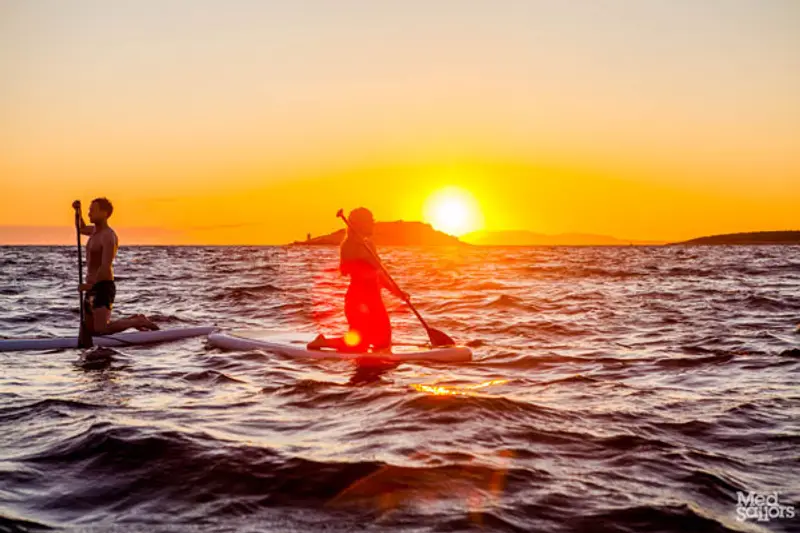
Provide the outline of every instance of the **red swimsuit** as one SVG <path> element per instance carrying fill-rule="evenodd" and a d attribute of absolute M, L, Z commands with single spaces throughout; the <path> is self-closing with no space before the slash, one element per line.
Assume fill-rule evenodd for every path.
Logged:
<path fill-rule="evenodd" d="M 359 343 L 352 348 L 361 351 L 366 351 L 370 346 L 374 349 L 383 349 L 391 346 L 391 327 L 389 317 L 381 297 L 381 286 L 378 269 L 370 261 L 363 259 L 342 260 L 341 265 L 342 273 L 350 276 L 351 280 L 345 298 L 345 313 L 351 332 L 357 333 L 358 337 L 353 336 Z"/>

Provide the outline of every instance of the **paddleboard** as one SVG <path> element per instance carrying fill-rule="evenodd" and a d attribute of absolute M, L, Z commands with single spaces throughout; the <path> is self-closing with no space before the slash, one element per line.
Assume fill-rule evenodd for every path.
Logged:
<path fill-rule="evenodd" d="M 184 339 L 199 336 L 204 336 L 218 329 L 212 326 L 203 326 L 199 327 L 190 327 L 141 332 L 128 332 L 105 336 L 93 336 L 94 345 L 104 347 L 119 347 L 159 343 Z M 43 350 L 78 348 L 78 337 L 51 337 L 49 338 L 32 338 L 0 339 L 0 352 L 7 351 Z"/>
<path fill-rule="evenodd" d="M 464 362 L 472 360 L 472 351 L 469 347 L 459 346 L 434 348 L 429 346 L 394 346 L 390 352 L 368 353 L 344 353 L 329 349 L 313 350 L 305 347 L 316 335 L 312 333 L 292 333 L 268 331 L 249 330 L 224 333 L 213 333 L 208 336 L 208 340 L 211 345 L 225 350 L 262 350 L 298 358 L 337 359 L 358 359 L 367 356 L 389 361 Z"/>

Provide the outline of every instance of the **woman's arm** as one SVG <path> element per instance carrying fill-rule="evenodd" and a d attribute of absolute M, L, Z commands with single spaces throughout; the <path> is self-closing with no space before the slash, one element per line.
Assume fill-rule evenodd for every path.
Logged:
<path fill-rule="evenodd" d="M 402 300 L 408 301 L 410 297 L 407 293 L 401 290 L 385 271 L 383 267 L 382 262 L 379 257 L 375 245 L 370 241 L 365 241 L 375 255 L 367 253 L 370 256 L 371 262 L 377 270 L 378 279 L 382 287 L 388 290 L 393 294 Z"/>
<path fill-rule="evenodd" d="M 369 240 L 346 239 L 341 248 L 340 263 L 341 273 L 353 276 L 365 275 L 376 276 L 379 286 L 386 289 L 399 298 L 405 301 L 409 300 L 409 295 L 400 289 L 383 270 L 381 262 L 374 244 Z"/>

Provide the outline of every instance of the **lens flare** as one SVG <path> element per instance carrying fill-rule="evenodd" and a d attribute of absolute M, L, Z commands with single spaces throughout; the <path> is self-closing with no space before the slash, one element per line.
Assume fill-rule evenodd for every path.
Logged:
<path fill-rule="evenodd" d="M 349 330 L 344 336 L 344 341 L 346 345 L 350 347 L 354 347 L 358 346 L 361 342 L 361 335 L 357 331 L 353 330 Z"/>

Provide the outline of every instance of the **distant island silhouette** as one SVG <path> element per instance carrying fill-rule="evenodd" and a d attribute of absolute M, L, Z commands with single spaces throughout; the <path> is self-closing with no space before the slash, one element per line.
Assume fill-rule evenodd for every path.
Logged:
<path fill-rule="evenodd" d="M 604 235 L 577 233 L 567 233 L 552 235 L 542 234 L 524 230 L 508 230 L 506 231 L 479 231 L 467 234 L 461 237 L 462 241 L 481 246 L 616 246 L 639 245 L 658 245 L 665 244 L 665 241 L 648 241 L 625 239 Z"/>
<path fill-rule="evenodd" d="M 702 237 L 680 242 L 670 243 L 673 245 L 783 245 L 800 244 L 800 231 L 764 231 L 760 232 L 753 232 L 726 234 Z"/>
<path fill-rule="evenodd" d="M 576 233 L 549 235 L 522 230 L 498 231 L 480 231 L 464 235 L 460 239 L 435 229 L 430 224 L 414 221 L 395 221 L 391 222 L 376 222 L 374 240 L 377 245 L 464 246 L 572 246 L 687 245 L 742 245 L 775 244 L 800 244 L 800 231 L 773 231 L 727 234 L 707 236 L 679 242 L 669 243 L 662 241 L 629 240 L 603 235 Z M 305 241 L 294 241 L 291 245 L 319 245 L 338 246 L 344 238 L 345 230 L 341 229 L 329 234 L 313 237 L 309 234 Z"/>
<path fill-rule="evenodd" d="M 436 230 L 430 225 L 422 222 L 402 221 L 395 221 L 391 222 L 376 222 L 373 240 L 376 245 L 411 245 L 434 246 L 469 246 L 457 238 Z M 313 237 L 309 234 L 305 241 L 295 241 L 291 245 L 339 245 L 345 237 L 345 230 L 341 229 L 337 231 L 323 236 Z"/>

